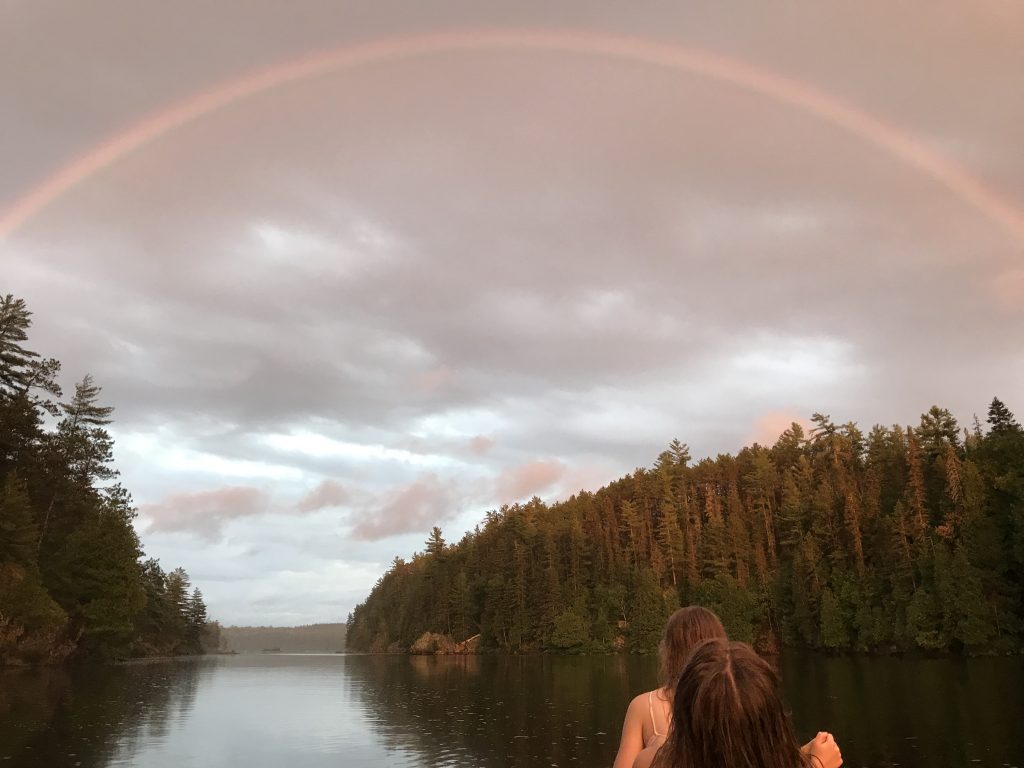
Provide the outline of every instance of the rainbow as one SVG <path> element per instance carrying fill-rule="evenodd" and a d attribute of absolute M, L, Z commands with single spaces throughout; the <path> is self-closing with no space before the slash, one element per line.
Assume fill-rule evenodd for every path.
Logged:
<path fill-rule="evenodd" d="M 847 131 L 943 186 L 954 196 L 996 224 L 1017 242 L 1024 245 L 1024 214 L 1019 207 L 959 165 L 903 131 L 841 99 L 793 79 L 760 69 L 740 60 L 689 47 L 598 33 L 526 28 L 473 28 L 398 37 L 354 44 L 312 54 L 233 79 L 156 112 L 81 155 L 26 193 L 0 214 L 0 240 L 5 239 L 63 195 L 99 172 L 178 128 L 249 97 L 305 79 L 374 64 L 452 52 L 547 51 L 604 57 L 654 66 L 698 76 L 740 88 L 783 104 Z"/>

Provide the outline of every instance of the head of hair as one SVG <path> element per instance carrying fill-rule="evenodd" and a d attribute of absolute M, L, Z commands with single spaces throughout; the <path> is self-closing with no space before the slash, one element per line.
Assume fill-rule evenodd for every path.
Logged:
<path fill-rule="evenodd" d="M 705 640 L 717 638 L 728 638 L 725 629 L 718 617 L 711 611 L 700 606 L 688 606 L 676 610 L 667 621 L 659 649 L 659 676 L 662 686 L 672 692 L 686 663 L 694 649 Z"/>
<path fill-rule="evenodd" d="M 658 754 L 657 765 L 667 768 L 696 768 L 700 766 L 725 765 L 748 766 L 752 768 L 797 768 L 810 765 L 810 759 L 801 752 L 790 721 L 779 694 L 779 679 L 772 667 L 747 645 L 722 639 L 712 639 L 695 648 L 679 679 L 674 697 L 672 725 L 665 746 Z"/>

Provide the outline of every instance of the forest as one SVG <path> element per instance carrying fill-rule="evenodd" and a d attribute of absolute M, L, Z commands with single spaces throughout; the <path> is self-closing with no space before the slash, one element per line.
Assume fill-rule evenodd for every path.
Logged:
<path fill-rule="evenodd" d="M 195 654 L 219 645 L 219 625 L 208 620 L 203 596 L 180 567 L 166 573 L 157 560 L 145 558 L 132 523 L 136 513 L 128 491 L 117 480 L 118 471 L 113 467 L 113 441 L 107 429 L 113 409 L 100 403 L 101 388 L 86 374 L 66 401 L 59 385 L 60 363 L 26 347 L 32 314 L 23 300 L 7 295 L 0 299 L 0 665 L 54 662 L 75 656 L 108 659 L 136 656 Z"/>
<path fill-rule="evenodd" d="M 548 505 L 537 499 L 486 513 L 482 522 L 453 545 L 434 527 L 424 549 L 407 561 L 399 557 L 347 619 L 349 650 L 393 653 L 407 650 L 426 631 L 459 640 L 479 634 L 480 648 L 512 652 L 650 651 L 656 648 L 665 618 L 679 605 L 701 603 L 719 614 L 733 638 L 753 642 L 764 652 L 788 646 L 843 652 L 892 653 L 914 651 L 967 654 L 1021 652 L 1024 627 L 1024 429 L 999 399 L 992 399 L 984 424 L 977 418 L 964 430 L 948 410 L 932 406 L 915 426 L 875 426 L 865 434 L 855 423 L 835 424 L 828 415 L 814 414 L 809 431 L 794 422 L 771 447 L 753 444 L 737 452 L 693 462 L 687 446 L 675 439 L 649 469 L 640 468 L 602 488 Z"/>

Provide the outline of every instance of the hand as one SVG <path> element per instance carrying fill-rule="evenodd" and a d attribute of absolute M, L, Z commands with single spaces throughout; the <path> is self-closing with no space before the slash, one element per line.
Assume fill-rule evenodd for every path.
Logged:
<path fill-rule="evenodd" d="M 804 749 L 814 760 L 815 768 L 839 768 L 842 764 L 842 756 L 838 745 L 832 735 L 826 732 L 819 732 L 813 740 L 806 745 Z"/>

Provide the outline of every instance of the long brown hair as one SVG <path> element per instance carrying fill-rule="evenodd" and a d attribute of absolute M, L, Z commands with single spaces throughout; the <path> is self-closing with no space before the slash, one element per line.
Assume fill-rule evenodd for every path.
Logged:
<path fill-rule="evenodd" d="M 809 756 L 803 754 L 779 695 L 779 679 L 775 671 L 746 644 L 713 638 L 694 650 L 678 682 L 673 704 L 672 727 L 655 763 L 660 768 L 705 768 L 709 766 L 743 766 L 747 768 L 799 768 L 813 765 Z"/>
<path fill-rule="evenodd" d="M 676 610 L 667 621 L 662 640 L 659 646 L 659 679 L 662 686 L 671 694 L 693 650 L 704 641 L 716 638 L 727 639 L 726 632 L 719 618 L 711 611 L 700 606 L 688 606 Z"/>

